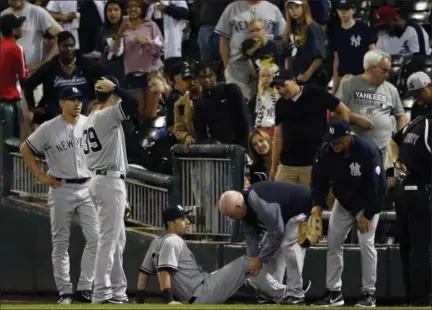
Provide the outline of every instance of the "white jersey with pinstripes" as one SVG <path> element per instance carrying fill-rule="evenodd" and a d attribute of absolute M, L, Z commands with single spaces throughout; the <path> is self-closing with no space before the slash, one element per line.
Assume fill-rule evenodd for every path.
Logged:
<path fill-rule="evenodd" d="M 58 178 L 66 179 L 85 178 L 91 178 L 91 173 L 86 165 L 84 151 L 85 147 L 84 136 L 85 125 L 87 121 L 87 117 L 80 114 L 77 123 L 73 125 L 65 121 L 61 115 L 45 122 L 28 137 L 25 141 L 30 148 L 34 153 L 40 154 L 45 156 L 48 167 L 48 173 Z"/>
<path fill-rule="evenodd" d="M 122 121 L 126 119 L 120 103 L 100 110 L 96 110 L 91 112 L 88 118 L 84 134 L 85 138 L 85 144 L 84 151 L 88 168 L 92 171 L 100 170 L 107 171 L 117 171 L 125 175 L 128 170 L 128 166 L 125 141 L 122 125 Z"/>

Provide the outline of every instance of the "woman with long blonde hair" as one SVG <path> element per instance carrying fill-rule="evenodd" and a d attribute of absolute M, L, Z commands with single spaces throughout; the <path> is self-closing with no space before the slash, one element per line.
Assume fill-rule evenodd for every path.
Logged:
<path fill-rule="evenodd" d="M 253 128 L 259 128 L 265 131 L 271 136 L 273 136 L 273 131 L 275 124 L 275 108 L 276 102 L 280 97 L 278 91 L 273 87 L 271 85 L 275 75 L 279 70 L 278 66 L 274 64 L 270 64 L 260 68 L 258 74 L 258 91 L 256 95 L 252 97 L 248 104 L 253 120 Z"/>
<path fill-rule="evenodd" d="M 256 182 L 263 181 L 267 180 L 268 178 L 271 167 L 272 153 L 272 138 L 264 131 L 260 129 L 254 129 L 249 135 L 249 154 L 252 160 L 252 164 L 249 170 L 250 182 L 252 184 Z"/>
<path fill-rule="evenodd" d="M 310 7 L 307 0 L 288 0 L 286 3 L 286 18 L 287 24 L 283 40 L 283 44 L 284 48 L 283 55 L 285 59 L 285 68 L 293 72 L 297 77 L 298 82 L 309 83 L 314 83 L 319 85 L 323 85 L 327 84 L 325 72 L 321 68 L 326 55 L 324 34 L 321 28 L 312 18 Z"/>

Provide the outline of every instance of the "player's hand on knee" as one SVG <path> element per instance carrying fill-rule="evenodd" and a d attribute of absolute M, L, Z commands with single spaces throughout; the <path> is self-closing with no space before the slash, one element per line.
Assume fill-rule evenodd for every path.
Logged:
<path fill-rule="evenodd" d="M 311 215 L 316 216 L 317 216 L 321 217 L 323 213 L 323 208 L 319 206 L 314 206 L 311 211 Z"/>
<path fill-rule="evenodd" d="M 358 222 L 357 227 L 358 225 L 358 231 L 359 229 L 360 233 L 366 233 L 369 229 L 369 222 L 370 222 L 367 218 L 362 215 L 359 219 Z"/>
<path fill-rule="evenodd" d="M 171 305 L 180 305 L 183 303 L 176 301 L 172 301 L 167 304 Z"/>
<path fill-rule="evenodd" d="M 47 174 L 44 173 L 37 178 L 40 183 L 55 188 L 61 187 L 63 184 L 61 181 L 57 180 L 54 176 Z"/>
<path fill-rule="evenodd" d="M 253 276 L 256 276 L 263 267 L 263 263 L 256 257 L 251 257 L 249 262 L 248 273 Z"/>

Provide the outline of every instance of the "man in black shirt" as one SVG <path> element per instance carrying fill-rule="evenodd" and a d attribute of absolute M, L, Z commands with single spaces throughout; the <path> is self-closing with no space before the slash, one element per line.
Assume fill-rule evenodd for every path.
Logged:
<path fill-rule="evenodd" d="M 335 112 L 345 119 L 349 119 L 350 113 L 349 109 L 337 98 L 323 89 L 315 87 L 311 85 L 300 86 L 291 72 L 281 71 L 274 79 L 273 83 L 282 97 L 277 101 L 275 111 L 275 128 L 270 179 L 295 183 L 310 187 L 310 175 L 313 162 L 316 153 L 322 141 L 322 137 L 326 131 L 328 110 Z"/>
<path fill-rule="evenodd" d="M 430 197 L 432 186 L 431 182 L 432 156 L 432 112 L 418 117 L 396 133 L 390 143 L 390 153 L 395 161 L 394 165 L 396 169 L 395 174 L 399 174 L 397 181 L 395 202 L 396 212 L 399 229 L 399 240 L 406 299 L 410 305 L 419 306 L 425 306 L 432 305 L 431 271 L 432 255 L 430 250 L 431 244 L 431 218 L 432 214 Z M 421 82 L 417 72 L 407 80 L 413 83 Z"/>
<path fill-rule="evenodd" d="M 200 67 L 199 65 L 195 68 L 206 68 L 195 73 L 200 79 L 200 85 L 204 90 L 200 99 L 194 102 L 193 125 L 196 136 L 196 143 L 204 143 L 210 140 L 226 144 L 237 144 L 243 146 L 246 150 L 248 147 L 248 136 L 252 125 L 251 116 L 245 100 L 240 89 L 237 85 L 232 83 L 215 85 L 210 82 L 206 82 L 208 74 L 213 75 L 209 67 Z M 202 87 L 203 83 L 205 87 Z"/>

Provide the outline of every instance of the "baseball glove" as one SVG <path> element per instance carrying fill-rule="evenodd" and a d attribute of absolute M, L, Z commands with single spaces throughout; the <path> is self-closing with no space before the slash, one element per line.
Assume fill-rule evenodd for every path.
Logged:
<path fill-rule="evenodd" d="M 131 215 L 131 208 L 128 202 L 126 202 L 124 217 L 124 219 L 129 219 Z"/>
<path fill-rule="evenodd" d="M 299 225 L 297 234 L 298 242 L 300 246 L 306 248 L 314 245 L 319 242 L 322 238 L 322 217 L 310 215 L 307 222 L 303 222 Z"/>

